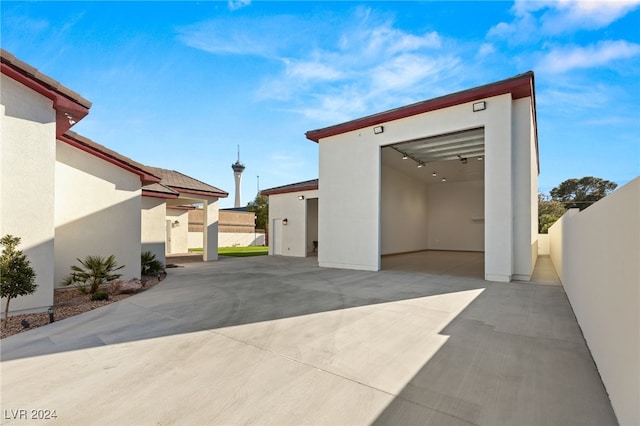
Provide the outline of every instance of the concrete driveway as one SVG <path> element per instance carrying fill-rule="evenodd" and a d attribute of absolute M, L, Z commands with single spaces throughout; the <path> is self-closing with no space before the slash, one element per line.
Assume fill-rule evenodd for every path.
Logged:
<path fill-rule="evenodd" d="M 2 340 L 2 424 L 126 425 L 303 424 L 333 425 L 363 424 L 506 425 L 603 425 L 616 423 L 611 405 L 561 286 L 491 283 L 482 280 L 397 271 L 368 272 L 319 269 L 314 259 L 256 257 L 252 258 L 224 258 L 220 262 L 189 264 L 169 271 L 168 279 L 154 289 L 88 313 Z M 44 421 L 31 418 L 45 412 L 31 410 L 55 410 L 56 419 Z"/>

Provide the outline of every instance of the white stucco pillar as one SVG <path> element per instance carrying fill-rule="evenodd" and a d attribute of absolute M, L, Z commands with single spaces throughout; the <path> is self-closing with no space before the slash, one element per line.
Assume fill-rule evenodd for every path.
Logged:
<path fill-rule="evenodd" d="M 218 225 L 219 221 L 218 198 L 210 198 L 203 201 L 203 212 L 204 216 L 203 220 L 204 224 L 203 239 L 203 261 L 211 261 L 218 260 Z"/>
<path fill-rule="evenodd" d="M 513 186 L 512 163 L 512 122 L 511 95 L 502 95 L 489 100 L 486 112 L 491 116 L 486 120 L 485 131 L 485 279 L 492 281 L 510 282 L 513 272 Z"/>

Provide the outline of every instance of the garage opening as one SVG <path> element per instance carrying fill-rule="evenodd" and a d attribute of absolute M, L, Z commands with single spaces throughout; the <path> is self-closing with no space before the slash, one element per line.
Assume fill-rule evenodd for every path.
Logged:
<path fill-rule="evenodd" d="M 381 269 L 421 271 L 446 275 L 484 277 L 484 128 L 473 128 L 441 135 L 393 144 L 381 147 Z"/>

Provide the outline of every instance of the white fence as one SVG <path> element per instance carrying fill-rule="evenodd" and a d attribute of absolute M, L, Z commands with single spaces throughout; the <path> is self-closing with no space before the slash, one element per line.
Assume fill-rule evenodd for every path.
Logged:
<path fill-rule="evenodd" d="M 549 229 L 550 254 L 552 261 L 561 280 L 608 393 L 619 422 L 623 425 L 640 425 L 640 177 L 581 212 L 576 209 L 570 210 Z"/>

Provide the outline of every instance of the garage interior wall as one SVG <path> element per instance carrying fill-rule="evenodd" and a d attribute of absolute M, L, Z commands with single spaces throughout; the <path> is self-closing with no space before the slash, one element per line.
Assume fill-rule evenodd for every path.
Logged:
<path fill-rule="evenodd" d="M 429 206 L 427 219 L 429 237 L 428 250 L 484 251 L 484 181 L 470 181 L 466 182 L 447 182 L 440 184 L 428 184 Z"/>
<path fill-rule="evenodd" d="M 381 187 L 381 217 L 382 255 L 428 250 L 484 251 L 484 181 L 451 182 L 428 184 L 383 163 Z M 427 168 L 424 173 L 431 173 Z"/>
<path fill-rule="evenodd" d="M 382 167 L 381 190 L 381 254 L 383 255 L 424 250 L 428 249 L 428 224 L 429 212 L 428 191 L 427 184 L 383 163 Z"/>

